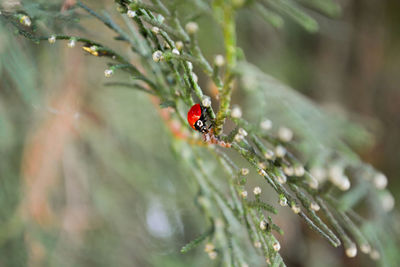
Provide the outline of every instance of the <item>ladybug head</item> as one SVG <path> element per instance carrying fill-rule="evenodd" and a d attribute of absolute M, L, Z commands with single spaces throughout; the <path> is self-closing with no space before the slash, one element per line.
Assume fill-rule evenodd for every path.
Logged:
<path fill-rule="evenodd" d="M 203 133 L 207 133 L 208 131 L 208 129 L 205 123 L 206 122 L 201 119 L 200 119 L 198 120 L 197 120 L 194 126 L 195 129 Z"/>

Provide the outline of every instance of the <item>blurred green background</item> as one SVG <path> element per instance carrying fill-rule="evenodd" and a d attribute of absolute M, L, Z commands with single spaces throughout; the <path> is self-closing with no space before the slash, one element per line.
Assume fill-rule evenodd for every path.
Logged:
<path fill-rule="evenodd" d="M 103 74 L 107 61 L 86 55 L 79 48 L 69 49 L 65 42 L 57 41 L 53 46 L 46 42 L 37 45 L 19 36 L 0 24 L 0 234 L 0 266 L 219 266 L 219 261 L 211 262 L 201 246 L 187 254 L 180 254 L 181 247 L 207 229 L 208 223 L 195 203 L 197 188 L 177 153 L 184 153 L 186 145 L 181 141 L 174 139 L 149 95 L 127 89 L 103 86 L 106 81 Z M 329 111 L 360 123 L 372 132 L 374 137 L 356 148 L 362 158 L 387 175 L 389 179 L 389 189 L 396 199 L 400 191 L 400 149 L 400 75 L 400 18 L 398 14 L 400 3 L 394 0 L 348 1 L 339 1 L 343 14 L 337 18 L 328 18 L 310 11 L 320 24 L 320 33 L 312 34 L 306 32 L 296 24 L 287 20 L 282 30 L 275 29 L 246 9 L 238 13 L 238 42 L 247 60 L 315 101 Z M 287 233 L 281 238 L 283 259 L 290 266 L 335 266 L 343 265 L 374 266 L 367 256 L 361 255 L 353 259 L 345 258 L 342 250 L 330 248 L 326 242 L 311 232 L 290 212 L 282 210 L 275 220 Z M 92 19 L 82 19 L 83 29 L 77 28 L 75 22 L 67 26 L 66 33 L 84 35 L 117 48 L 122 53 L 131 55 L 130 49 L 110 39 L 110 31 Z M 209 15 L 199 18 L 200 31 L 199 42 L 207 58 L 212 59 L 215 54 L 223 52 L 221 34 Z M 114 4 L 107 1 L 84 1 L 96 10 L 105 9 L 115 16 Z M 243 113 L 246 118 L 246 95 L 237 90 L 232 101 L 245 107 Z M 59 26 L 50 24 L 42 25 L 50 33 Z M 114 80 L 130 79 L 124 74 L 116 73 Z M 210 87 L 204 76 L 199 75 L 204 88 Z M 256 258 L 250 266 L 259 264 Z M 37 1 L 24 1 L 32 5 Z"/>

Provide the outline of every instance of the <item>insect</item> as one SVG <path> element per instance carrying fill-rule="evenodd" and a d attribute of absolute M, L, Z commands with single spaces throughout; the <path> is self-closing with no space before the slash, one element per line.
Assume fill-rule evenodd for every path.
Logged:
<path fill-rule="evenodd" d="M 209 129 L 211 126 L 211 124 L 208 128 L 206 124 L 207 123 L 206 112 L 206 108 L 200 104 L 196 104 L 192 106 L 188 112 L 187 117 L 189 124 L 192 128 L 201 132 L 202 133 L 208 133 Z"/>
<path fill-rule="evenodd" d="M 95 45 L 92 45 L 87 43 L 81 48 L 85 51 L 89 53 L 94 56 L 106 56 L 111 57 L 111 54 L 107 51 L 106 51 Z"/>

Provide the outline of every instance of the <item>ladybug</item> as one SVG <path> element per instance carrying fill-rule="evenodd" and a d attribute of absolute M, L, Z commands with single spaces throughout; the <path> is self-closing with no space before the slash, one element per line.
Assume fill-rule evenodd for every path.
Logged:
<path fill-rule="evenodd" d="M 189 124 L 192 128 L 201 132 L 202 133 L 208 133 L 209 129 L 211 125 L 207 128 L 206 108 L 200 104 L 196 104 L 192 106 L 188 112 L 187 117 Z"/>

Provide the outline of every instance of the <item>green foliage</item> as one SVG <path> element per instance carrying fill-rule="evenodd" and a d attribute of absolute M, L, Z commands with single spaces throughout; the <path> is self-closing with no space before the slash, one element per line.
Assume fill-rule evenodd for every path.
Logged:
<path fill-rule="evenodd" d="M 395 244 L 397 236 L 374 235 L 374 224 L 381 228 L 390 224 L 390 193 L 386 191 L 385 176 L 361 161 L 351 148 L 367 143 L 371 135 L 360 126 L 352 123 L 340 116 L 329 114 L 298 93 L 244 61 L 236 34 L 236 14 L 241 7 L 255 10 L 270 24 L 281 29 L 287 17 L 311 33 L 319 30 L 318 22 L 305 11 L 310 8 L 335 17 L 341 9 L 331 1 L 214 1 L 211 6 L 207 1 L 190 1 L 190 5 L 200 8 L 183 17 L 178 13 L 179 1 L 138 1 L 120 0 L 115 3 L 116 14 L 100 13 L 80 2 L 66 12 L 59 12 L 60 6 L 44 2 L 26 3 L 16 9 L 1 9 L 2 30 L 9 36 L 14 31 L 42 46 L 66 41 L 71 49 L 77 44 L 94 60 L 106 59 L 104 75 L 114 80 L 105 86 L 115 86 L 118 90 L 100 89 L 82 94 L 84 104 L 73 118 L 83 116 L 84 127 L 76 127 L 69 110 L 53 110 L 47 106 L 45 93 L 36 91 L 42 74 L 33 67 L 35 49 L 20 40 L 28 49 L 25 54 L 14 36 L 4 44 L 1 69 L 7 78 L 2 82 L 9 90 L 15 87 L 27 114 L 35 106 L 67 118 L 60 127 L 67 125 L 68 137 L 59 132 L 61 145 L 57 141 L 53 148 L 63 156 L 38 167 L 58 170 L 59 181 L 40 180 L 49 173 L 44 172 L 36 177 L 29 171 L 30 153 L 36 146 L 21 147 L 22 139 L 35 143 L 35 138 L 29 139 L 27 126 L 17 128 L 12 122 L 25 120 L 6 102 L 8 94 L 4 93 L 0 117 L 3 127 L 0 135 L 7 139 L 5 146 L 13 159 L 3 166 L 4 176 L 16 178 L 4 180 L 8 205 L 4 204 L 3 227 L 7 231 L 0 233 L 1 247 L 15 246 L 29 255 L 22 265 L 87 266 L 145 265 L 170 266 L 195 264 L 179 253 L 193 252 L 207 238 L 206 253 L 221 266 L 263 266 L 286 266 L 280 253 L 283 231 L 278 222 L 282 212 L 274 207 L 275 202 L 291 209 L 310 228 L 335 247 L 343 245 L 347 256 L 354 257 L 359 249 L 384 265 L 394 264 L 398 259 L 386 244 Z M 198 23 L 186 20 L 202 17 L 205 10 L 213 10 L 213 24 L 220 27 L 224 41 L 225 56 L 210 63 L 199 44 Z M 208 133 L 193 135 L 185 117 L 190 106 L 200 101 L 205 106 L 213 129 Z M 110 30 L 103 35 L 87 26 L 77 19 L 87 16 L 95 19 Z M 202 72 L 215 87 L 219 97 L 210 92 L 211 98 L 205 94 L 196 74 Z M 243 93 L 246 113 L 242 116 L 242 108 L 230 106 L 234 89 Z M 360 207 L 382 216 L 362 218 L 354 211 Z M 152 259 L 148 249 L 171 255 L 167 260 Z M 186 238 L 184 228 L 196 227 L 196 238 Z M 196 218 L 183 220 L 178 211 L 183 208 Z M 74 225 L 74 211 L 82 216 L 82 224 Z M 182 247 L 172 237 L 192 240 Z M 10 258 L 10 266 L 17 265 L 24 256 Z M 80 28 L 79 36 L 65 31 Z M 58 56 L 43 64 L 52 67 Z M 58 124 L 48 117 L 55 125 L 44 130 L 53 131 Z M 218 105 L 204 104 L 209 101 L 218 99 Z M 132 240 L 143 243 L 132 248 Z M 187 199 L 194 199 L 194 205 L 189 205 Z M 143 233 L 143 224 L 147 227 L 148 233 Z M 17 214 L 20 209 L 24 211 L 24 216 Z M 203 267 L 202 259 L 195 263 Z M 71 240 L 62 236 L 71 234 Z M 255 184 L 266 186 L 251 188 Z M 21 245 L 22 234 L 26 241 Z M 78 228 L 68 228 L 69 223 Z M 13 132 L 19 132 L 14 140 Z"/>

